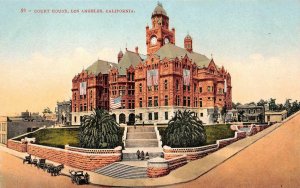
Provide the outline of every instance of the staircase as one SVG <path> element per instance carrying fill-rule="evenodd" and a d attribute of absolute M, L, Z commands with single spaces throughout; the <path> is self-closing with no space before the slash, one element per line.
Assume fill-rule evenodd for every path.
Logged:
<path fill-rule="evenodd" d="M 136 128 L 132 127 L 128 127 L 127 130 L 128 128 L 126 143 L 126 148 L 149 147 L 158 147 L 158 142 L 157 137 L 155 132 L 154 127 L 146 126 L 148 127 L 136 126 Z"/>
<path fill-rule="evenodd" d="M 137 154 L 136 155 L 137 150 L 144 151 L 144 153 L 148 152 L 150 160 L 152 158 L 158 157 L 162 155 L 162 148 L 158 148 L 158 143 L 157 136 L 155 131 L 154 126 L 136 126 L 136 128 L 127 126 L 127 130 L 125 150 L 123 150 L 122 159 L 124 161 L 138 161 Z"/>
<path fill-rule="evenodd" d="M 147 168 L 145 167 L 139 167 L 127 165 L 119 163 L 114 163 L 101 168 L 94 171 L 99 174 L 115 178 L 133 179 L 140 178 L 147 178 Z"/>

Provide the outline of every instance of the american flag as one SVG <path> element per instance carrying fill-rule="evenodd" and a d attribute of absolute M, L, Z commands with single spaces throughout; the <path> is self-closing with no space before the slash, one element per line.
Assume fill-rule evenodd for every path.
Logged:
<path fill-rule="evenodd" d="M 111 96 L 110 101 L 110 108 L 112 109 L 116 109 L 121 107 L 122 106 L 121 102 L 122 96 L 120 96 L 116 98 L 112 98 Z"/>
<path fill-rule="evenodd" d="M 188 85 L 186 86 L 190 85 L 190 70 L 186 69 L 183 69 L 183 75 L 184 85 Z"/>
<path fill-rule="evenodd" d="M 152 86 L 152 70 L 147 70 L 147 86 Z"/>

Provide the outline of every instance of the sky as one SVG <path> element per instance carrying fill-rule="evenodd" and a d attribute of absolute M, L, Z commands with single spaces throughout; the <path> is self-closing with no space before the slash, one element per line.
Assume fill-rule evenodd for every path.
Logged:
<path fill-rule="evenodd" d="M 12 115 L 27 110 L 34 112 L 40 112 L 47 106 L 53 111 L 58 101 L 69 100 L 71 96 L 71 86 L 73 77 L 98 59 L 117 62 L 117 55 L 120 49 L 124 51 L 126 47 L 134 52 L 135 45 L 139 47 L 139 52 L 146 54 L 145 31 L 147 24 L 151 27 L 151 13 L 157 5 L 157 1 L 123 0 L 108 0 L 24 0 L 20 1 L 12 0 L 0 0 L 0 115 Z M 246 103 L 263 99 L 276 98 L 278 103 L 282 103 L 288 98 L 295 100 L 300 100 L 300 41 L 300 1 L 258 0 L 227 0 L 223 1 L 211 0 L 162 0 L 161 2 L 169 17 L 170 28 L 174 27 L 176 31 L 176 45 L 183 47 L 183 39 L 189 33 L 193 39 L 193 50 L 210 58 L 213 57 L 216 64 L 225 67 L 230 73 L 232 77 L 233 93 L 232 97 L 234 102 Z M 130 9 L 132 13 L 92 13 L 88 14 L 64 13 L 34 13 L 45 9 L 54 10 L 100 9 L 104 10 L 111 10 Z M 22 12 L 25 8 L 27 13 Z"/>

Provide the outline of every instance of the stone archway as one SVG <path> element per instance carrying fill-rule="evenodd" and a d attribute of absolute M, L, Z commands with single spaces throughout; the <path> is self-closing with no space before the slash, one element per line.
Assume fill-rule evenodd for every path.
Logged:
<path fill-rule="evenodd" d="M 130 125 L 134 125 L 135 121 L 135 114 L 131 113 L 130 115 L 129 113 L 129 119 L 128 124 Z"/>
<path fill-rule="evenodd" d="M 123 124 L 121 123 L 125 124 L 126 122 L 126 117 L 124 113 L 121 113 L 119 116 L 119 124 Z"/>

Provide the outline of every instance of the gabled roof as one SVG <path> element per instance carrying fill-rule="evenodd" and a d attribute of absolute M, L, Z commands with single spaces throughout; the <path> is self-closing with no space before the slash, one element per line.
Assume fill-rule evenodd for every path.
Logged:
<path fill-rule="evenodd" d="M 106 61 L 100 60 L 98 60 L 95 62 L 86 69 L 86 70 L 89 74 L 91 73 L 95 75 L 97 75 L 101 72 L 103 74 L 108 74 L 109 70 L 113 67 L 116 67 L 116 65 L 117 64 Z"/>
<path fill-rule="evenodd" d="M 209 65 L 210 61 L 206 56 L 198 53 L 193 52 L 189 52 L 185 49 L 169 43 L 170 44 L 166 44 L 160 48 L 156 53 L 155 51 L 155 55 L 159 56 L 161 60 L 165 58 L 172 59 L 183 57 L 186 55 L 190 58 L 188 59 L 192 59 L 192 62 L 195 62 L 197 66 L 202 67 L 206 67 Z"/>
<path fill-rule="evenodd" d="M 117 68 L 120 76 L 121 75 L 126 75 L 126 69 L 130 67 L 132 65 L 134 67 L 140 62 L 143 60 L 140 55 L 140 54 L 134 52 L 128 51 L 127 50 L 118 64 L 117 63 Z"/>

